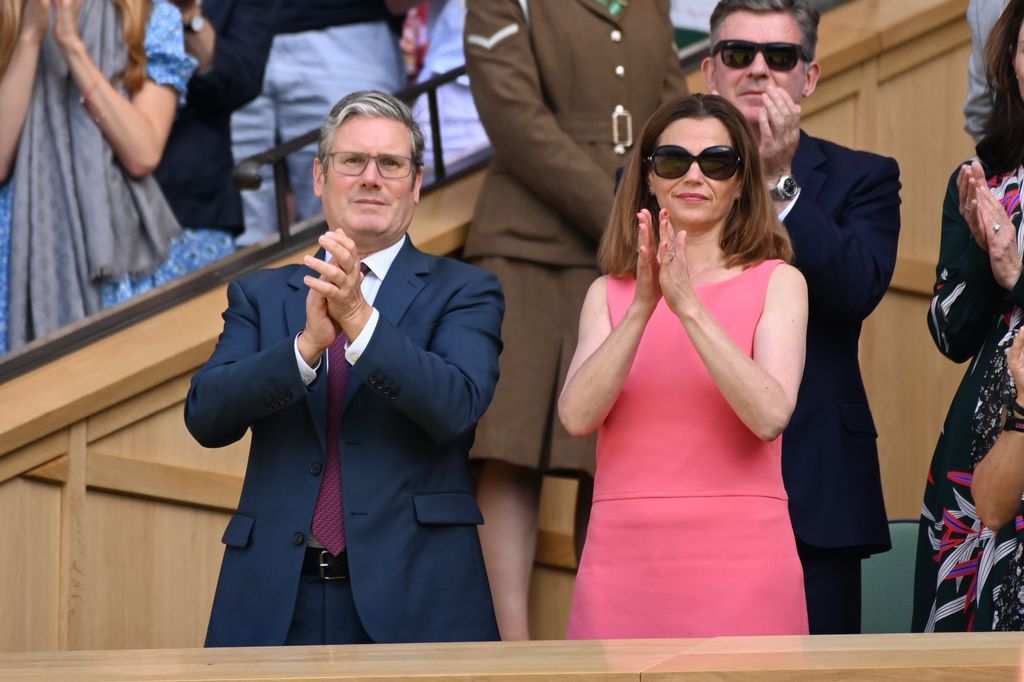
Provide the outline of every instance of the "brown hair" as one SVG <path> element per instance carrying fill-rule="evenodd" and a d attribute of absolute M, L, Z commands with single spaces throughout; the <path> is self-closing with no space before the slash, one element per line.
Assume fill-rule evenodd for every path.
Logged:
<path fill-rule="evenodd" d="M 789 262 L 793 253 L 789 236 L 779 221 L 767 192 L 757 145 L 746 121 L 736 108 L 721 96 L 697 94 L 680 98 L 662 105 L 647 121 L 628 159 L 625 171 L 616 195 L 609 224 L 601 241 L 598 256 L 599 265 L 604 272 L 620 277 L 635 277 L 638 246 L 636 214 L 645 207 L 651 212 L 656 231 L 659 207 L 656 198 L 647 191 L 648 157 L 652 154 L 663 131 L 676 120 L 714 118 L 724 125 L 741 160 L 738 172 L 740 194 L 727 217 L 720 244 L 727 266 L 752 265 L 774 257 Z"/>
<path fill-rule="evenodd" d="M 20 18 L 23 0 L 0 0 L 0 77 L 5 73 L 10 59 L 17 44 L 17 40 L 20 29 Z"/>
<path fill-rule="evenodd" d="M 152 0 L 112 0 L 118 10 L 122 21 L 125 42 L 128 53 L 128 65 L 114 80 L 123 84 L 131 95 L 139 91 L 147 78 L 144 44 L 147 24 L 152 10 Z M 23 0 L 0 0 L 0 75 L 5 73 L 16 45 L 20 29 L 20 23 Z"/>
<path fill-rule="evenodd" d="M 1024 20 L 1024 0 L 1011 0 L 994 26 L 985 45 L 985 56 L 987 83 L 993 97 L 993 106 L 983 126 L 981 139 L 976 148 L 977 153 L 988 172 L 1003 172 L 1013 169 L 1024 160 L 1024 105 L 1013 63 L 1016 54 L 1019 31 Z"/>

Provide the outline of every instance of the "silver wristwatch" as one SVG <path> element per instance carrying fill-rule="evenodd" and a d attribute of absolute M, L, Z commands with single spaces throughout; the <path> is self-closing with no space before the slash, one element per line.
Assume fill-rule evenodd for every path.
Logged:
<path fill-rule="evenodd" d="M 195 13 L 185 25 L 185 30 L 189 32 L 196 33 L 202 31 L 206 23 L 205 17 L 199 13 Z"/>
<path fill-rule="evenodd" d="M 799 190 L 799 186 L 794 178 L 789 175 L 782 175 L 774 187 L 770 188 L 769 193 L 772 199 L 787 201 L 793 199 L 797 194 Z"/>

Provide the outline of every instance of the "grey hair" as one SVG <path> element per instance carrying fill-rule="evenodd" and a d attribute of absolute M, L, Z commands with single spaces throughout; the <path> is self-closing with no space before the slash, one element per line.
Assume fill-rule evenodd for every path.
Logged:
<path fill-rule="evenodd" d="M 729 15 L 738 11 L 746 11 L 756 13 L 766 13 L 783 12 L 789 14 L 797 23 L 801 31 L 803 48 L 812 61 L 815 56 L 820 15 L 817 9 L 807 0 L 720 0 L 712 13 L 710 20 L 710 43 L 712 48 L 718 43 L 720 26 Z"/>
<path fill-rule="evenodd" d="M 424 141 L 423 133 L 406 104 L 389 94 L 379 91 L 365 90 L 350 93 L 335 104 L 321 126 L 318 145 L 317 157 L 321 166 L 321 171 L 325 173 L 330 152 L 336 132 L 347 121 L 358 116 L 392 120 L 401 123 L 408 129 L 411 143 L 411 154 L 416 169 L 423 167 Z"/>

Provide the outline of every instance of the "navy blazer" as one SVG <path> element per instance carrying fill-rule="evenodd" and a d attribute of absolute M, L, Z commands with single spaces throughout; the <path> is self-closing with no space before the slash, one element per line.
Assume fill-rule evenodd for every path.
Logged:
<path fill-rule="evenodd" d="M 793 164 L 793 173 L 801 188 L 801 194 L 784 221 L 792 240 L 795 253 L 794 265 L 802 272 L 808 284 L 809 308 L 806 364 L 795 411 L 783 437 L 783 473 L 796 537 L 810 545 L 826 548 L 849 548 L 868 553 L 889 549 L 890 543 L 880 477 L 876 442 L 877 434 L 865 393 L 858 360 L 858 344 L 862 323 L 885 295 L 895 267 L 900 222 L 899 169 L 896 160 L 834 144 L 802 133 Z"/>
<path fill-rule="evenodd" d="M 231 145 L 230 114 L 253 99 L 261 92 L 265 67 L 273 36 L 274 18 L 281 0 L 205 0 L 202 11 L 217 33 L 213 65 L 207 72 L 195 72 L 189 82 L 185 105 L 177 114 L 160 164 L 154 174 L 180 224 L 187 227 L 221 228 L 236 233 L 241 231 L 243 219 L 240 195 L 232 180 L 233 159 Z"/>
<path fill-rule="evenodd" d="M 498 281 L 490 273 L 458 261 L 423 254 L 407 240 L 382 283 L 374 304 L 381 318 L 364 353 L 352 368 L 340 434 L 345 521 L 351 589 L 363 626 L 374 642 L 401 642 L 496 640 L 498 633 L 476 527 L 482 521 L 467 471 L 468 453 L 478 419 L 490 403 L 498 377 L 503 296 Z M 295 265 L 250 274 L 229 285 L 224 328 L 211 359 L 194 375 L 184 410 L 188 430 L 207 448 L 228 445 L 252 430 L 249 459 L 238 509 L 224 532 L 225 552 L 207 635 L 207 646 L 283 645 L 294 611 L 302 562 L 319 488 L 325 452 L 327 381 L 320 376 L 307 388 L 297 370 L 293 341 L 305 324 L 306 287 L 302 277 L 315 271 Z"/>

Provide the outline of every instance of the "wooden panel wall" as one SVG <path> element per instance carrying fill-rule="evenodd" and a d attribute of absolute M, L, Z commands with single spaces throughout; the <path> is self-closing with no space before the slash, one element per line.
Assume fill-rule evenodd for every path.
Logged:
<path fill-rule="evenodd" d="M 212 451 L 199 448 L 185 431 L 180 414 L 190 374 L 208 357 L 220 329 L 225 297 L 221 288 L 0 386 L 0 604 L 0 651 L 182 647 L 201 645 L 222 550 L 219 537 L 238 496 L 247 443 Z M 879 432 L 887 503 L 891 517 L 916 517 L 926 467 L 942 418 L 962 369 L 939 357 L 927 336 L 924 318 L 937 248 L 939 204 L 948 174 L 972 149 L 960 123 L 969 37 L 963 16 L 967 0 L 855 0 L 824 17 L 821 41 L 825 80 L 805 106 L 807 130 L 840 143 L 896 156 L 902 167 L 904 205 L 900 260 L 892 291 L 867 323 L 862 340 L 862 361 Z M 532 624 L 534 637 L 562 637 L 575 570 L 575 481 L 550 478 L 546 483 L 534 583 Z M 413 240 L 432 253 L 447 253 L 461 245 L 481 178 L 478 174 L 424 200 L 413 228 Z"/>

